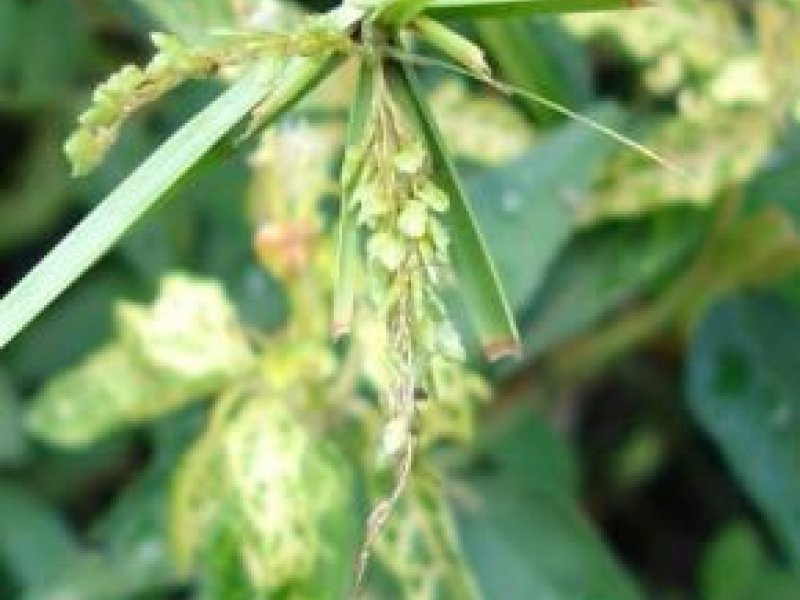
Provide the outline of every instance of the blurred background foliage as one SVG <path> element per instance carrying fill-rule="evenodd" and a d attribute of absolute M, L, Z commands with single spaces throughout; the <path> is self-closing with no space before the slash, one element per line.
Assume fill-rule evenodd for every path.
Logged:
<path fill-rule="evenodd" d="M 527 102 L 513 103 L 474 83 L 432 71 L 425 77 L 437 115 L 460 163 L 474 206 L 524 333 L 524 359 L 489 367 L 474 359 L 483 377 L 454 373 L 447 385 L 449 400 L 426 410 L 421 433 L 426 449 L 402 504 L 379 545 L 368 589 L 374 598 L 546 600 L 800 600 L 800 71 L 800 4 L 795 0 L 674 0 L 649 10 L 461 24 L 485 48 L 500 78 L 582 111 L 641 140 L 687 169 L 686 177 L 671 173 L 575 123 Z M 328 232 L 336 188 L 332 180 L 353 73 L 346 68 L 257 145 L 205 165 L 0 356 L 0 597 L 33 600 L 343 598 L 368 504 L 386 487 L 386 473 L 372 474 L 380 413 L 351 396 L 370 396 L 369 384 L 353 381 L 353 360 L 327 342 L 327 307 L 332 275 L 329 235 L 290 249 L 263 225 L 312 222 L 317 232 Z M 0 276 L 6 290 L 97 200 L 167 134 L 218 91 L 213 84 L 190 85 L 128 125 L 105 167 L 87 180 L 70 181 L 60 145 L 95 84 L 122 63 L 148 58 L 147 31 L 171 29 L 188 38 L 242 19 L 264 24 L 290 22 L 301 9 L 264 0 L 3 0 L 0 5 Z"/>

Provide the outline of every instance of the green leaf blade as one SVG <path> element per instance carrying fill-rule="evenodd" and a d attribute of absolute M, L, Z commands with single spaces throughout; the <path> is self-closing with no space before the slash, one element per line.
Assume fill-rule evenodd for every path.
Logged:
<path fill-rule="evenodd" d="M 518 355 L 520 346 L 517 328 L 510 308 L 482 236 L 478 229 L 466 194 L 448 154 L 442 138 L 415 74 L 407 64 L 402 69 L 394 73 L 398 89 L 405 95 L 416 114 L 422 131 L 426 138 L 437 177 L 451 199 L 451 206 L 444 218 L 448 230 L 451 234 L 451 252 L 460 292 L 471 317 L 475 323 L 484 352 L 491 361 L 505 357 Z"/>
<path fill-rule="evenodd" d="M 473 210 L 492 255 L 507 297 L 516 311 L 523 310 L 540 288 L 554 261 L 577 229 L 579 212 L 589 202 L 591 182 L 603 162 L 615 149 L 613 142 L 578 123 L 569 123 L 540 141 L 527 152 L 501 166 L 476 172 L 466 179 L 467 190 L 474 200 Z M 593 117 L 611 127 L 624 123 L 624 113 L 615 105 L 602 105 L 592 112 Z"/>
<path fill-rule="evenodd" d="M 690 349 L 687 388 L 689 407 L 697 421 L 719 447 L 732 472 L 763 514 L 795 567 L 800 566 L 800 515 L 797 508 L 800 503 L 800 421 L 800 355 L 795 349 L 800 332 L 800 317 L 793 306 L 772 296 L 750 295 L 731 298 L 715 306 L 698 329 Z"/>
<path fill-rule="evenodd" d="M 342 171 L 342 192 L 337 250 L 337 274 L 334 295 L 333 317 L 331 327 L 334 338 L 349 332 L 354 311 L 355 299 L 354 280 L 356 275 L 359 245 L 358 224 L 351 206 L 351 199 L 356 180 L 362 168 L 364 155 L 362 143 L 371 112 L 374 66 L 367 60 L 363 60 L 360 67 L 355 96 L 349 117 L 344 164 Z"/>
<path fill-rule="evenodd" d="M 340 58 L 337 54 L 330 53 L 313 58 L 295 57 L 282 69 L 273 61 L 256 64 L 221 96 L 193 118 L 159 148 L 108 196 L 0 301 L 0 348 L 4 347 L 57 297 L 113 246 L 116 241 L 184 175 L 208 153 L 235 126 L 252 110 L 256 109 L 257 126 L 265 125 L 281 115 L 330 72 Z M 353 26 L 363 16 L 363 11 L 349 7 L 341 7 L 328 13 L 332 24 L 343 31 Z"/>
<path fill-rule="evenodd" d="M 589 104 L 592 97 L 588 56 L 585 49 L 576 41 L 554 20 L 531 17 L 510 19 L 476 19 L 474 25 L 479 42 L 484 48 L 491 63 L 496 66 L 499 78 L 507 83 L 536 93 L 562 105 L 581 109 Z M 520 101 L 528 113 L 539 123 L 549 126 L 562 122 L 568 117 L 529 99 L 521 97 Z"/>
<path fill-rule="evenodd" d="M 470 17 L 475 18 L 503 18 L 515 16 L 534 14 L 552 14 L 628 9 L 648 6 L 647 2 L 640 0 L 431 0 L 424 9 L 425 13 L 433 17 L 456 18 Z"/>
<path fill-rule="evenodd" d="M 53 506 L 26 488 L 8 481 L 1 481 L 0 486 L 0 558 L 4 567 L 18 584 L 22 586 L 34 585 L 39 581 L 49 579 L 57 575 L 79 548 L 68 525 L 62 519 Z"/>
<path fill-rule="evenodd" d="M 659 280 L 677 273 L 697 248 L 707 222 L 705 213 L 692 209 L 677 208 L 663 211 L 633 221 L 613 222 L 579 234 L 564 249 L 549 268 L 522 320 L 523 338 L 526 357 L 537 357 L 570 339 L 591 329 L 639 295 L 651 293 Z"/>
<path fill-rule="evenodd" d="M 0 349 L 4 346 L 57 297 L 112 247 L 117 240 L 150 208 L 196 163 L 263 98 L 273 74 L 272 65 L 259 65 L 243 76 L 239 81 L 185 125 L 161 146 L 54 248 L 45 257 L 37 266 L 0 301 Z"/>
<path fill-rule="evenodd" d="M 465 469 L 460 483 L 471 494 L 467 503 L 454 495 L 453 500 L 463 551 L 486 600 L 642 600 L 642 595 L 579 507 L 577 465 L 564 441 L 530 410 L 519 409 L 511 412 L 495 431 L 480 444 L 480 455 L 492 461 L 492 470 L 482 469 L 474 465 Z"/>

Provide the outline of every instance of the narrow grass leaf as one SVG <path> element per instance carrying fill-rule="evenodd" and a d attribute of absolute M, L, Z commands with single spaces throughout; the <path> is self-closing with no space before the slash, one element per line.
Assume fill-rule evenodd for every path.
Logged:
<path fill-rule="evenodd" d="M 340 57 L 329 54 L 315 59 L 299 57 L 293 59 L 278 72 L 275 62 L 265 62 L 254 66 L 214 102 L 194 117 L 160 147 L 108 196 L 0 301 L 0 349 L 4 346 L 93 264 L 111 248 L 118 239 L 184 175 L 253 109 L 257 108 L 257 125 L 264 125 L 278 117 L 320 80 L 336 65 Z M 331 23 L 344 31 L 353 26 L 363 16 L 363 10 L 342 6 L 328 13 Z"/>
<path fill-rule="evenodd" d="M 568 13 L 626 9 L 649 6 L 648 0 L 431 0 L 424 6 L 424 13 L 434 17 L 445 17 L 460 18 L 464 17 L 501 18 L 531 14 L 550 13 Z"/>
<path fill-rule="evenodd" d="M 337 250 L 337 273 L 335 285 L 333 315 L 331 328 L 334 336 L 339 337 L 349 332 L 354 308 L 354 280 L 357 268 L 359 239 L 358 232 L 358 224 L 352 209 L 350 200 L 356 180 L 363 164 L 364 156 L 362 143 L 371 112 L 374 67 L 368 59 L 364 59 L 361 63 L 354 101 L 351 108 L 347 133 L 345 156 L 342 172 L 342 193 L 340 209 L 339 236 Z"/>
<path fill-rule="evenodd" d="M 312 89 L 335 69 L 342 61 L 342 56 L 334 53 L 329 53 L 322 56 L 313 58 L 299 57 L 292 58 L 288 65 L 284 68 L 277 84 L 267 97 L 256 108 L 253 114 L 253 119 L 243 137 L 247 137 L 270 124 L 301 99 Z"/>
<path fill-rule="evenodd" d="M 205 109 L 194 117 L 160 147 L 108 196 L 0 301 L 0 349 L 4 346 L 92 265 L 111 248 L 126 231 L 175 184 L 178 179 L 197 162 L 262 99 L 269 89 L 269 84 L 274 75 L 274 65 L 264 64 L 255 67 Z"/>
<path fill-rule="evenodd" d="M 451 206 L 445 216 L 447 226 L 451 236 L 451 252 L 460 292 L 472 318 L 475 322 L 484 351 L 490 360 L 517 355 L 519 351 L 519 337 L 509 305 L 499 284 L 499 280 L 481 234 L 477 228 L 468 200 L 445 146 L 415 73 L 409 65 L 401 65 L 393 74 L 399 90 L 406 96 L 417 116 L 422 130 L 427 140 L 439 182 L 450 196 Z"/>
<path fill-rule="evenodd" d="M 384 24 L 397 27 L 400 27 L 406 24 L 423 11 L 430 0 L 395 0 L 397 1 L 387 3 L 385 7 L 381 9 L 377 17 L 378 21 Z"/>

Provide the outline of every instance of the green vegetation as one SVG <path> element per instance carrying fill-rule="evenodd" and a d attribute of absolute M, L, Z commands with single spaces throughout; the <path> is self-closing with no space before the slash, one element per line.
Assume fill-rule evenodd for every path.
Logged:
<path fill-rule="evenodd" d="M 396 0 L 322 8 L 268 0 L 4 0 L 0 5 L 0 258 L 6 291 L 0 309 L 0 597 L 27 600 L 216 600 L 388 598 L 415 600 L 800 600 L 800 228 L 800 1 L 681 0 L 651 8 L 626 0 Z"/>

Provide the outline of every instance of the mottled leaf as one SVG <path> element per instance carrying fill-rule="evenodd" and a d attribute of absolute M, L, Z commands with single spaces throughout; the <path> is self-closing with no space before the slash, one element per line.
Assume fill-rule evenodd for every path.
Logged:
<path fill-rule="evenodd" d="M 157 301 L 149 308 L 126 303 L 120 306 L 118 317 L 121 341 L 110 344 L 93 354 L 81 365 L 53 379 L 41 392 L 29 411 L 27 419 L 29 429 L 43 440 L 69 447 L 83 446 L 119 429 L 155 419 L 217 390 L 248 371 L 252 364 L 253 356 L 231 306 L 218 284 L 196 280 L 183 276 L 172 276 L 165 279 Z"/>
<path fill-rule="evenodd" d="M 195 388 L 202 392 L 215 389 L 248 369 L 254 358 L 234 311 L 221 286 L 215 282 L 200 280 L 181 275 L 170 275 L 162 281 L 158 297 L 151 307 L 120 303 L 117 313 L 120 335 L 126 347 L 163 378 L 172 377 L 183 387 L 189 389 Z"/>

